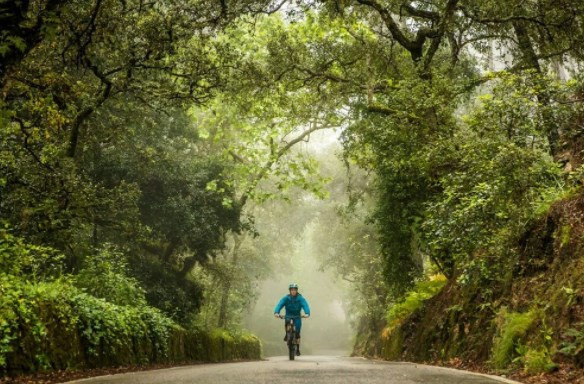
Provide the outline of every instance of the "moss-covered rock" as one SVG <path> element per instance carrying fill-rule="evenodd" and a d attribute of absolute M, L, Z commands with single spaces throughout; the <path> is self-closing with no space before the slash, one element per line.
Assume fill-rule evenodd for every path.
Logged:
<path fill-rule="evenodd" d="M 403 336 L 402 331 L 400 326 L 395 326 L 393 329 L 387 328 L 383 333 L 382 337 L 383 341 L 383 345 L 382 354 L 385 359 L 394 361 L 402 359 L 402 354 L 404 349 L 403 344 Z"/>
<path fill-rule="evenodd" d="M 548 350 L 543 348 L 539 349 L 532 349 L 528 350 L 523 357 L 523 362 L 526 372 L 531 375 L 537 375 L 543 373 L 548 373 L 558 368 L 557 364 L 553 362 Z"/>

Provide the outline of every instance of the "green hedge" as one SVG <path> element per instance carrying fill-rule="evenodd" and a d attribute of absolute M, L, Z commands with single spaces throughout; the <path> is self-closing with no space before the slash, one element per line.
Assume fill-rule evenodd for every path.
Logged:
<path fill-rule="evenodd" d="M 15 374 L 57 369 L 77 369 L 127 365 L 195 361 L 214 362 L 247 359 L 259 359 L 261 354 L 260 342 L 255 336 L 244 334 L 235 335 L 221 330 L 210 332 L 185 330 L 168 319 L 157 310 L 146 306 L 134 307 L 115 305 L 87 294 L 63 280 L 49 282 L 29 283 L 9 275 L 0 274 L 0 373 L 5 374 Z"/>

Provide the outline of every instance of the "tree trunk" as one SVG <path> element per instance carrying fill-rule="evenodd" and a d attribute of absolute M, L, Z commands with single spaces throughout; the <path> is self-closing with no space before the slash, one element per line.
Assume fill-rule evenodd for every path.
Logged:
<path fill-rule="evenodd" d="M 224 328 L 228 325 L 229 319 L 228 313 L 229 305 L 229 296 L 231 292 L 233 274 L 237 266 L 239 250 L 245 238 L 245 235 L 237 234 L 233 234 L 234 240 L 234 244 L 231 250 L 231 259 L 228 266 L 228 270 L 222 281 L 222 286 L 218 320 L 218 325 L 220 328 Z"/>
<path fill-rule="evenodd" d="M 518 47 L 522 56 L 522 60 L 528 68 L 535 69 L 539 75 L 543 74 L 540 63 L 528 30 L 523 21 L 514 21 L 512 25 L 518 41 Z M 549 93 L 544 89 L 537 97 L 539 103 L 543 109 L 542 112 L 543 128 L 548 140 L 550 154 L 554 156 L 558 153 L 559 133 L 557 126 L 554 122 L 554 118 L 548 108 L 551 103 Z"/>
<path fill-rule="evenodd" d="M 229 302 L 229 296 L 231 289 L 231 279 L 224 279 L 222 282 L 221 300 L 220 303 L 218 321 L 218 328 L 225 328 L 228 323 L 228 316 L 227 314 Z"/>

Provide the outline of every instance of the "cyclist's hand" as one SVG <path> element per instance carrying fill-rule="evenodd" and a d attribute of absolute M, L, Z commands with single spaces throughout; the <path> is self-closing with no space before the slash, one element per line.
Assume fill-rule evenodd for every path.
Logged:
<path fill-rule="evenodd" d="M 309 318 L 310 316 L 311 315 L 307 315 L 305 314 L 301 316 L 304 318 Z"/>
<path fill-rule="evenodd" d="M 281 317 L 280 314 L 276 313 L 274 315 L 275 318 L 280 318 Z"/>

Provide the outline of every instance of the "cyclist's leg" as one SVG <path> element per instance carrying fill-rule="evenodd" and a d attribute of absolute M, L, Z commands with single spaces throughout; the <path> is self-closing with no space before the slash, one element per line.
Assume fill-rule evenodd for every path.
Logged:
<path fill-rule="evenodd" d="M 300 334 L 302 326 L 302 322 L 300 318 L 296 319 L 295 320 L 296 335 L 297 343 L 297 347 L 296 352 L 297 356 L 300 356 L 301 355 L 300 348 Z"/>
<path fill-rule="evenodd" d="M 284 318 L 284 324 L 285 332 L 284 341 L 287 341 L 287 336 L 288 330 L 287 326 L 287 322 Z"/>
<path fill-rule="evenodd" d="M 302 326 L 302 321 L 299 317 L 298 319 L 295 319 L 296 336 L 297 336 L 298 342 L 299 344 L 300 338 L 300 334 Z"/>

